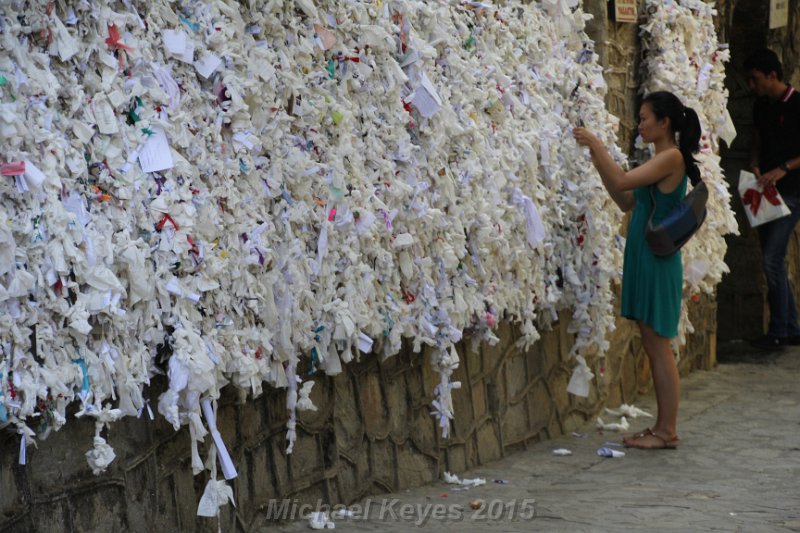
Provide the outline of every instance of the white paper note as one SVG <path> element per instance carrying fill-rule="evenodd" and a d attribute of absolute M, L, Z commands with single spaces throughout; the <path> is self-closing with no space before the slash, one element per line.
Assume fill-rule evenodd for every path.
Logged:
<path fill-rule="evenodd" d="M 168 30 L 163 31 L 162 36 L 165 48 L 171 55 L 180 56 L 185 52 L 187 41 L 187 36 L 182 30 Z"/>
<path fill-rule="evenodd" d="M 87 144 L 90 142 L 96 131 L 89 125 L 79 121 L 75 120 L 73 123 L 73 131 L 75 135 L 82 143 Z"/>
<path fill-rule="evenodd" d="M 222 60 L 217 55 L 210 52 L 205 52 L 200 59 L 194 62 L 194 66 L 198 72 L 203 78 L 208 79 L 222 63 Z"/>
<path fill-rule="evenodd" d="M 322 50 L 328 50 L 332 48 L 336 43 L 336 39 L 334 35 L 322 26 L 315 24 L 314 27 L 316 33 L 319 39 L 319 45 Z"/>
<path fill-rule="evenodd" d="M 26 158 L 25 163 L 25 177 L 28 185 L 32 186 L 38 189 L 40 188 L 46 179 L 46 175 L 27 159 Z"/>
<path fill-rule="evenodd" d="M 112 55 L 104 51 L 98 51 L 98 56 L 102 63 L 108 67 L 112 69 L 118 68 L 119 64 L 118 60 Z"/>
<path fill-rule="evenodd" d="M 358 341 L 358 348 L 360 352 L 365 353 L 370 353 L 372 349 L 373 341 L 371 338 L 362 332 L 360 331 Z"/>
<path fill-rule="evenodd" d="M 111 105 L 104 94 L 100 97 L 95 99 L 93 103 L 93 107 L 95 119 L 99 132 L 103 134 L 115 134 L 119 131 L 117 118 Z"/>
<path fill-rule="evenodd" d="M 174 162 L 166 135 L 162 129 L 154 127 L 152 131 L 156 132 L 149 137 L 139 152 L 139 161 L 143 172 L 147 173 L 156 172 L 173 168 Z"/>
<path fill-rule="evenodd" d="M 430 118 L 436 114 L 440 109 L 442 104 L 441 100 L 435 88 L 426 75 L 422 72 L 420 85 L 415 90 L 412 94 L 409 100 L 419 111 L 422 116 L 426 118 Z"/>
<path fill-rule="evenodd" d="M 62 62 L 66 62 L 76 54 L 79 52 L 78 41 L 71 36 L 64 25 L 62 23 L 57 17 L 53 17 L 51 20 L 55 28 L 55 44 L 57 48 L 59 56 Z"/>

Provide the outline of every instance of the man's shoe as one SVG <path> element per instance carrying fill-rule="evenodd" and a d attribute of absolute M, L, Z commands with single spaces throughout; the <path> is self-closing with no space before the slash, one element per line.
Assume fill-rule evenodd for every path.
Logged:
<path fill-rule="evenodd" d="M 783 349 L 784 339 L 777 337 L 769 335 L 764 335 L 750 342 L 751 346 L 760 350 L 767 351 L 778 351 Z"/>
<path fill-rule="evenodd" d="M 791 336 L 781 339 L 783 345 L 796 346 L 800 345 L 800 335 L 793 335 L 795 336 Z"/>

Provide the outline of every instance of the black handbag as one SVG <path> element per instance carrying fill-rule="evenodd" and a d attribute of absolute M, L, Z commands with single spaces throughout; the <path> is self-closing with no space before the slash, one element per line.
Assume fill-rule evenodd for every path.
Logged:
<path fill-rule="evenodd" d="M 704 182 L 700 181 L 693 188 L 669 214 L 657 225 L 653 225 L 656 204 L 654 188 L 656 184 L 652 185 L 650 190 L 653 206 L 646 228 L 645 239 L 654 255 L 660 257 L 669 257 L 679 250 L 697 231 L 703 223 L 707 213 L 706 205 L 708 197 L 708 190 Z"/>

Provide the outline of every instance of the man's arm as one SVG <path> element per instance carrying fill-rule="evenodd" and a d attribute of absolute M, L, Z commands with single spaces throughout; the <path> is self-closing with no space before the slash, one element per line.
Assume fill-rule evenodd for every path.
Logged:
<path fill-rule="evenodd" d="M 760 184 L 765 187 L 776 184 L 776 182 L 787 176 L 792 171 L 800 168 L 800 157 L 795 157 L 781 164 L 777 167 L 766 172 L 758 176 Z"/>
<path fill-rule="evenodd" d="M 780 163 L 774 168 L 768 169 L 763 173 L 753 170 L 757 177 L 759 184 L 764 187 L 773 186 L 780 180 L 787 176 L 791 172 L 800 168 L 800 153 L 798 155 Z M 761 145 L 762 141 L 757 128 L 754 128 L 753 141 L 751 148 L 751 167 L 755 163 L 757 168 L 760 161 L 759 157 L 761 150 Z M 793 107 L 796 118 L 800 110 L 800 106 L 796 105 Z M 754 115 L 757 121 L 759 116 L 759 111 L 756 107 Z M 799 116 L 796 120 L 800 120 Z"/>

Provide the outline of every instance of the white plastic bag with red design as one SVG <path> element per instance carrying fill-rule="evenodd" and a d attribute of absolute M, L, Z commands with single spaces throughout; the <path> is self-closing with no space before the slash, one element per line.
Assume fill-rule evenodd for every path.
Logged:
<path fill-rule="evenodd" d="M 788 215 L 791 213 L 774 185 L 766 188 L 762 187 L 753 173 L 743 170 L 740 173 L 738 189 L 748 221 L 753 228 Z"/>

